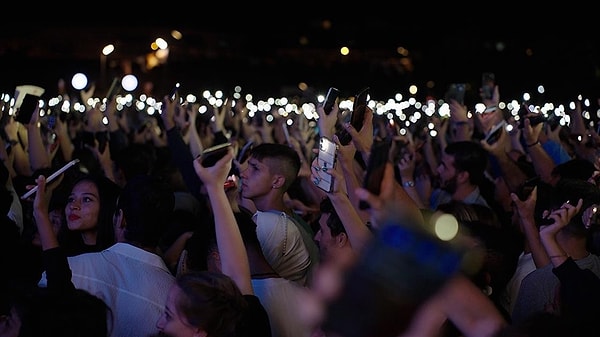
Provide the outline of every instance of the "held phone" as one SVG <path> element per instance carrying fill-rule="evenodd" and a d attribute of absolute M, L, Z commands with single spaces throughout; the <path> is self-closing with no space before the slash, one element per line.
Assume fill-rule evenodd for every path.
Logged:
<path fill-rule="evenodd" d="M 178 81 L 174 86 L 169 95 L 170 99 L 172 102 L 175 101 L 176 98 L 180 87 L 180 83 Z"/>
<path fill-rule="evenodd" d="M 357 132 L 361 129 L 363 125 L 367 107 L 367 102 L 370 91 L 370 87 L 365 87 L 356 95 L 354 100 L 352 113 L 350 123 L 354 128 Z M 344 129 L 341 129 L 338 133 L 339 140 L 342 145 L 346 145 L 350 143 L 352 139 L 351 135 Z"/>
<path fill-rule="evenodd" d="M 482 99 L 484 99 L 491 100 L 493 97 L 495 85 L 495 74 L 491 72 L 484 72 L 483 74 L 482 72 L 481 89 L 481 95 Z"/>
<path fill-rule="evenodd" d="M 225 156 L 233 143 L 227 142 L 210 147 L 206 149 L 201 153 L 200 158 L 201 165 L 205 167 L 209 167 L 214 166 L 216 162 Z"/>
<path fill-rule="evenodd" d="M 502 129 L 506 126 L 506 122 L 505 121 L 501 121 L 501 122 L 493 126 L 489 133 L 484 138 L 487 143 L 491 145 L 498 141 L 500 137 L 503 130 Z"/>
<path fill-rule="evenodd" d="M 538 113 L 533 115 L 527 116 L 522 116 L 519 123 L 519 128 L 523 129 L 525 119 L 529 119 L 530 120 L 530 124 L 532 127 L 545 122 L 546 118 L 543 114 L 539 113 Z"/>
<path fill-rule="evenodd" d="M 336 161 L 337 155 L 337 144 L 331 140 L 326 137 L 320 137 L 319 143 L 319 149 L 317 162 L 319 167 L 322 168 L 333 169 Z M 320 178 L 317 182 L 317 186 L 324 191 L 328 193 L 332 191 L 333 183 L 333 177 L 327 173 L 320 174 Z"/>
<path fill-rule="evenodd" d="M 445 101 L 450 104 L 451 100 L 454 100 L 461 104 L 464 104 L 465 93 L 466 89 L 466 85 L 463 83 L 451 83 L 445 95 Z"/>
<path fill-rule="evenodd" d="M 371 153 L 367 165 L 366 173 L 363 182 L 363 187 L 373 194 L 379 195 L 380 191 L 381 181 L 382 181 L 385 169 L 385 165 L 390 159 L 391 140 L 383 140 L 374 142 L 371 148 Z M 362 200 L 359 203 L 359 208 L 363 210 L 371 208 L 370 206 L 366 201 Z"/>
<path fill-rule="evenodd" d="M 48 184 L 54 180 L 58 177 L 68 169 L 81 161 L 78 159 L 73 159 L 73 160 L 69 162 L 52 174 L 46 179 L 46 184 Z M 24 194 L 20 198 L 24 200 L 27 199 L 35 193 L 36 193 L 38 189 L 37 185 Z"/>
<path fill-rule="evenodd" d="M 338 89 L 334 87 L 330 87 L 326 95 L 325 99 L 323 103 L 323 108 L 326 115 L 329 115 L 332 111 L 335 103 L 340 93 Z"/>
<path fill-rule="evenodd" d="M 32 115 L 39 105 L 40 97 L 27 93 L 24 97 L 19 109 L 16 115 L 16 120 L 22 124 L 29 124 L 31 120 Z"/>
<path fill-rule="evenodd" d="M 109 89 L 107 92 L 106 99 L 107 99 L 107 103 L 111 101 L 114 96 L 120 91 L 121 87 L 120 83 L 120 79 L 117 77 L 116 76 L 113 80 Z"/>

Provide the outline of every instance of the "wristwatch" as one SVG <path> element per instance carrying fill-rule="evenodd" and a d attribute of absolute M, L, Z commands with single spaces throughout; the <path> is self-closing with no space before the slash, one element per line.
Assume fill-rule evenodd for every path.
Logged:
<path fill-rule="evenodd" d="M 405 187 L 414 187 L 415 185 L 414 181 L 410 180 L 411 181 L 406 181 L 401 184 Z"/>

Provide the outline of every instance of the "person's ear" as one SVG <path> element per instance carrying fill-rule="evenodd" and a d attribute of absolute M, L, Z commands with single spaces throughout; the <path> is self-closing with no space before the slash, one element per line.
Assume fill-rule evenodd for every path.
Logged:
<path fill-rule="evenodd" d="M 115 229 L 124 229 L 126 226 L 126 222 L 123 215 L 123 211 L 121 209 L 117 209 L 114 214 L 113 217 L 113 222 Z"/>
<path fill-rule="evenodd" d="M 336 245 L 341 248 L 350 243 L 349 242 L 348 236 L 346 233 L 342 232 L 343 233 L 338 234 L 335 238 Z"/>
<path fill-rule="evenodd" d="M 469 180 L 469 173 L 466 171 L 462 171 L 457 173 L 457 178 L 458 182 L 462 183 L 470 181 Z"/>
<path fill-rule="evenodd" d="M 285 185 L 285 177 L 281 175 L 277 175 L 274 179 L 272 184 L 272 188 L 274 189 L 278 189 Z"/>

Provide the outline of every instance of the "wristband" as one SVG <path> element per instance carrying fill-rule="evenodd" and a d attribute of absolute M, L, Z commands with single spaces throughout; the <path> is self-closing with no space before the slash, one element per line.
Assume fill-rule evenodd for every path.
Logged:
<path fill-rule="evenodd" d="M 415 182 L 411 180 L 412 181 L 406 181 L 402 183 L 403 187 L 413 187 L 415 186 Z"/>
<path fill-rule="evenodd" d="M 537 141 L 531 144 L 526 144 L 526 146 L 527 148 L 532 147 L 541 143 L 540 142 L 538 139 Z"/>

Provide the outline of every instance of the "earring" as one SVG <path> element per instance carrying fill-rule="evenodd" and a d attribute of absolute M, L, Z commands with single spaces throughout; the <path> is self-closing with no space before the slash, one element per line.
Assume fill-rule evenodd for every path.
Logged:
<path fill-rule="evenodd" d="M 493 290 L 491 286 L 488 285 L 483 288 L 485 289 L 482 289 L 482 291 L 486 296 L 490 296 L 493 292 Z"/>

